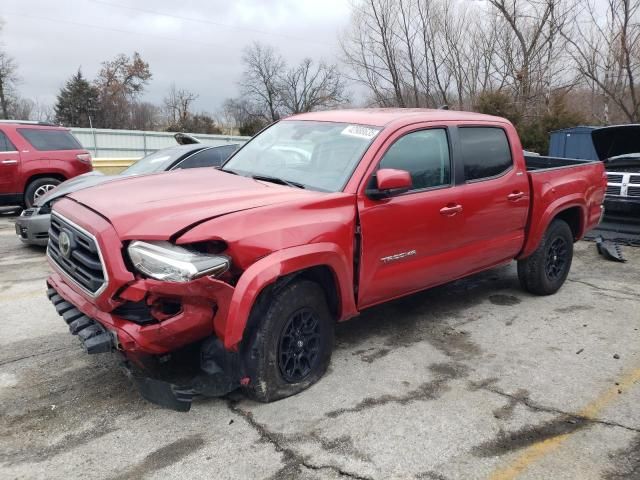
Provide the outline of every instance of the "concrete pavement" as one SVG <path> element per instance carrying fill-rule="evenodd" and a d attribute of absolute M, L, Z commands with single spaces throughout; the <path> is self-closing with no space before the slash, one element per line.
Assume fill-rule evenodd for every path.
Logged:
<path fill-rule="evenodd" d="M 302 394 L 271 404 L 258 404 L 236 393 L 222 399 L 197 400 L 188 414 L 161 409 L 144 401 L 108 355 L 87 356 L 45 297 L 46 263 L 43 250 L 25 247 L 15 238 L 11 217 L 0 218 L 0 478 L 140 478 L 293 479 L 301 478 L 410 479 L 540 478 L 619 479 L 640 478 L 640 249 L 626 248 L 627 264 L 610 263 L 597 255 L 594 243 L 577 243 L 573 268 L 565 286 L 553 297 L 534 297 L 520 290 L 513 264 L 378 307 L 337 328 L 335 353 L 327 376 Z"/>

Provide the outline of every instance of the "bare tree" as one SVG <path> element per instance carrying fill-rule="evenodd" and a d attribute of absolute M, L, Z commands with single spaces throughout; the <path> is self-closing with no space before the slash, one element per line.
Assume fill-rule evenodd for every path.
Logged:
<path fill-rule="evenodd" d="M 280 118 L 281 99 L 278 89 L 279 80 L 280 76 L 285 69 L 285 63 L 281 56 L 271 47 L 255 42 L 244 50 L 242 59 L 245 67 L 240 85 L 242 96 L 248 100 L 254 105 L 256 112 L 267 122 L 273 122 Z"/>
<path fill-rule="evenodd" d="M 369 89 L 376 103 L 382 106 L 425 106 L 432 107 L 448 104 L 453 97 L 459 109 L 471 104 L 471 99 L 479 89 L 490 87 L 497 72 L 496 61 L 497 36 L 492 24 L 486 21 L 487 15 L 476 6 L 443 0 L 367 0 L 353 5 L 350 27 L 342 39 L 341 44 L 345 61 L 350 68 L 354 79 Z"/>
<path fill-rule="evenodd" d="M 16 94 L 15 90 L 16 86 L 19 81 L 19 77 L 17 73 L 17 62 L 5 51 L 0 49 L 0 113 L 2 114 L 2 118 L 6 119 L 10 118 L 10 112 L 12 100 Z"/>
<path fill-rule="evenodd" d="M 134 52 L 132 57 L 122 54 L 117 55 L 113 60 L 103 62 L 102 67 L 94 84 L 98 88 L 101 116 L 100 123 L 103 128 L 125 128 L 131 126 L 131 107 L 141 94 L 152 76 L 148 63 L 144 61 L 138 52 Z"/>
<path fill-rule="evenodd" d="M 334 107 L 345 101 L 344 94 L 344 81 L 336 65 L 328 65 L 324 63 L 314 64 L 313 60 L 306 58 L 298 66 L 290 69 L 279 80 L 277 86 L 282 105 L 287 114 L 293 114 L 312 111 L 317 109 Z"/>
<path fill-rule="evenodd" d="M 242 135 L 253 135 L 263 128 L 267 123 L 261 114 L 256 113 L 254 105 L 246 99 L 228 99 L 224 102 L 222 115 L 223 115 L 227 129 L 228 128 L 232 134 L 237 131 Z"/>
<path fill-rule="evenodd" d="M 170 125 L 179 126 L 184 125 L 192 114 L 191 109 L 193 103 L 198 97 L 198 95 L 185 89 L 177 89 L 174 83 L 172 84 L 167 96 L 163 100 Z"/>
<path fill-rule="evenodd" d="M 607 0 L 604 11 L 597 8 L 597 4 L 589 0 L 582 0 L 581 4 L 584 15 L 578 16 L 575 20 L 572 31 L 564 36 L 570 46 L 570 52 L 579 73 L 594 92 L 600 92 L 603 98 L 603 111 L 599 116 L 605 123 L 609 123 L 609 103 L 615 105 L 629 122 L 640 122 L 640 86 L 637 81 L 640 74 L 640 3 L 632 0 Z"/>
<path fill-rule="evenodd" d="M 55 122 L 56 117 L 56 113 L 54 108 L 52 104 L 45 103 L 36 98 L 33 102 L 33 107 L 29 119 L 31 120 L 51 123 Z"/>
<path fill-rule="evenodd" d="M 562 33 L 575 10 L 573 2 L 569 0 L 488 0 L 499 16 L 508 25 L 509 30 L 501 35 L 499 53 L 506 68 L 505 73 L 510 76 L 516 102 L 525 110 L 541 95 L 548 95 L 552 82 L 562 79 L 559 75 L 552 75 L 553 62 L 558 60 L 562 49 L 560 43 Z"/>
<path fill-rule="evenodd" d="M 156 130 L 162 127 L 164 123 L 164 119 L 162 113 L 162 109 L 158 106 L 148 102 L 133 102 L 130 107 L 131 112 L 130 127 L 136 130 Z"/>
<path fill-rule="evenodd" d="M 406 106 L 404 87 L 403 70 L 400 64 L 400 53 L 403 47 L 402 39 L 397 35 L 399 24 L 399 3 L 403 4 L 404 0 L 367 0 L 353 6 L 350 28 L 341 41 L 341 45 L 345 61 L 351 68 L 354 75 L 353 79 L 369 88 L 376 102 L 382 106 Z"/>

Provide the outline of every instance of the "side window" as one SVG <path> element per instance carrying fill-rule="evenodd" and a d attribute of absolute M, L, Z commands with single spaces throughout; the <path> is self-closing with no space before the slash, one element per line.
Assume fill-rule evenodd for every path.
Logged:
<path fill-rule="evenodd" d="M 220 165 L 222 161 L 220 154 L 216 148 L 209 148 L 196 153 L 185 159 L 174 168 L 179 169 L 186 169 L 204 167 L 211 167 Z"/>
<path fill-rule="evenodd" d="M 513 163 L 510 147 L 504 130 L 496 127 L 462 127 L 458 129 L 461 156 L 464 167 L 465 180 L 476 180 L 493 177 L 502 174 L 512 167 Z"/>
<path fill-rule="evenodd" d="M 69 131 L 61 129 L 26 128 L 17 128 L 18 133 L 30 143 L 36 150 L 45 151 L 78 150 L 83 148 L 78 141 Z"/>
<path fill-rule="evenodd" d="M 232 145 L 227 145 L 210 148 L 201 151 L 189 157 L 177 165 L 174 169 L 184 169 L 204 167 L 210 167 L 219 166 L 226 161 L 229 156 L 237 150 L 238 145 L 234 144 Z"/>
<path fill-rule="evenodd" d="M 384 155 L 380 163 L 380 168 L 390 168 L 408 171 L 411 175 L 413 183 L 413 189 L 415 190 L 446 185 L 450 184 L 450 157 L 446 129 L 427 129 L 406 134 L 395 142 Z"/>
<path fill-rule="evenodd" d="M 8 138 L 4 132 L 0 131 L 0 152 L 9 152 L 18 150 L 16 148 Z"/>

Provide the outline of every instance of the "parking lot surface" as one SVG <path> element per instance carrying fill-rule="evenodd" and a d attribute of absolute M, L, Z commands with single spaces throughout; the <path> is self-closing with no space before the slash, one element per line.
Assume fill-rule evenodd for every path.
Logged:
<path fill-rule="evenodd" d="M 612 479 L 640 479 L 640 249 L 625 248 L 626 264 L 608 262 L 598 255 L 594 243 L 578 242 L 570 278 L 560 292 L 550 297 L 535 297 L 520 290 L 514 264 L 365 311 L 360 317 L 337 327 L 335 353 L 327 376 L 302 394 L 271 404 L 258 404 L 235 393 L 227 398 L 197 400 L 188 414 L 161 409 L 143 400 L 109 355 L 87 356 L 45 297 L 46 260 L 44 250 L 25 247 L 16 239 L 11 217 L 0 218 L 0 478 L 160 478 L 273 479 L 306 478 L 401 479 L 549 478 Z"/>

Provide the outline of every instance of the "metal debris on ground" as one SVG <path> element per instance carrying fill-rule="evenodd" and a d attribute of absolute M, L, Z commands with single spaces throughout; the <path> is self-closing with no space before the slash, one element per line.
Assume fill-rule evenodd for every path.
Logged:
<path fill-rule="evenodd" d="M 612 261 L 623 262 L 623 263 L 627 261 L 622 254 L 621 246 L 611 241 L 603 239 L 603 237 L 598 237 L 596 240 L 597 252 L 605 258 Z"/>

